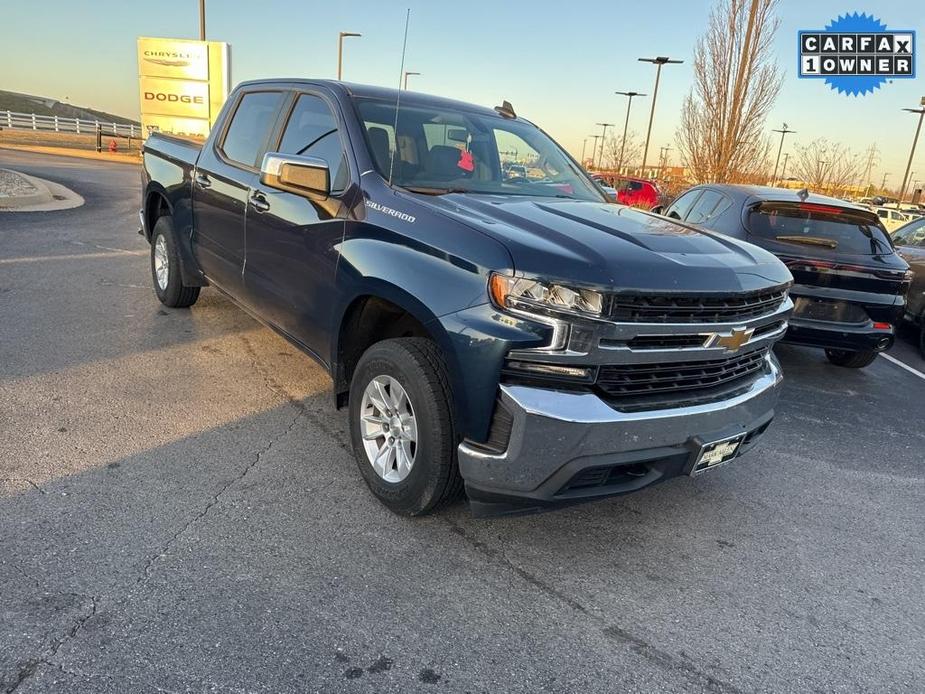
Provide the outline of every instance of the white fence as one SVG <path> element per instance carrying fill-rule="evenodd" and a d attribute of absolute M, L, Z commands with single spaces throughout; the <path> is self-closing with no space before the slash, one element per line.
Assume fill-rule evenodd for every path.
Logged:
<path fill-rule="evenodd" d="M 71 118 L 4 111 L 0 111 L 0 128 L 16 130 L 50 131 L 94 135 L 98 128 L 103 135 L 112 135 L 135 138 L 140 137 L 142 127 L 130 124 L 119 124 L 105 121 Z"/>

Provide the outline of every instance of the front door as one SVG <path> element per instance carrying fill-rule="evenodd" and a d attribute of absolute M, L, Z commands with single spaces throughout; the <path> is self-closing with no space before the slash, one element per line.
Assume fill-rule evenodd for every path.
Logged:
<path fill-rule="evenodd" d="M 284 94 L 280 91 L 243 92 L 240 97 L 224 134 L 212 145 L 204 148 L 194 171 L 192 184 L 194 247 L 198 263 L 208 278 L 221 288 L 239 298 L 243 287 L 242 275 L 245 259 L 245 218 L 249 196 L 259 177 L 257 158 L 262 155 L 268 137 L 277 119 Z"/>
<path fill-rule="evenodd" d="M 343 239 L 347 206 L 342 202 L 350 189 L 351 175 L 347 158 L 346 138 L 333 106 L 318 94 L 302 93 L 295 101 L 275 149 L 280 153 L 315 157 L 325 160 L 329 167 L 332 193 L 325 201 L 312 200 L 302 195 L 273 189 L 257 183 L 250 194 L 246 227 L 246 262 L 244 280 L 248 300 L 275 325 L 296 339 L 326 363 L 330 363 L 329 347 L 334 305 L 334 281 L 340 243 Z"/>

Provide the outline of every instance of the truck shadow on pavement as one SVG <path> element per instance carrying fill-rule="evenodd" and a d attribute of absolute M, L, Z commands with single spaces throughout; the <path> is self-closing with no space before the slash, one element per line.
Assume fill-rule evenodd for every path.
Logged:
<path fill-rule="evenodd" d="M 345 413 L 334 410 L 326 375 L 276 336 L 226 312 L 237 310 L 218 298 L 172 318 L 179 330 L 198 329 L 198 338 L 170 346 L 155 326 L 137 341 L 143 350 L 54 373 L 43 386 L 28 378 L 3 387 L 17 397 L 0 502 L 0 690 L 30 679 L 37 689 L 109 678 L 116 690 L 203 688 L 294 691 L 308 684 L 320 689 L 540 691 L 569 676 L 572 690 L 609 691 L 632 672 L 670 688 L 779 689 L 794 681 L 824 688 L 838 682 L 901 684 L 918 673 L 915 642 L 896 643 L 895 630 L 911 629 L 922 616 L 915 589 L 921 548 L 884 537 L 915 537 L 921 505 L 921 462 L 910 452 L 884 456 L 883 440 L 910 433 L 901 423 L 903 404 L 878 401 L 869 392 L 870 382 L 905 384 L 882 366 L 851 374 L 819 363 L 808 350 L 780 349 L 789 380 L 775 423 L 761 447 L 742 461 L 696 479 L 680 479 L 632 495 L 536 516 L 475 521 L 462 502 L 433 517 L 406 520 L 389 513 L 366 491 L 349 450 Z M 820 673 L 813 649 L 821 634 L 834 643 L 841 665 Z M 750 653 L 714 649 L 718 629 L 729 643 L 753 643 Z M 559 657 L 539 662 L 534 653 L 552 649 Z M 163 358 L 184 368 L 157 373 Z M 884 566 L 891 567 L 890 588 L 881 581 Z M 891 514 L 883 514 L 882 498 L 891 498 Z M 854 433 L 864 421 L 866 441 Z"/>

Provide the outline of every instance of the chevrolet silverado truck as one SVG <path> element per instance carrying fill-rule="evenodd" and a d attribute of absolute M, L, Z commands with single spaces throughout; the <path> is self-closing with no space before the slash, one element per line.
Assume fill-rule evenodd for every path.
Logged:
<path fill-rule="evenodd" d="M 773 255 L 747 243 L 627 207 L 610 204 L 573 158 L 507 103 L 493 109 L 404 91 L 318 80 L 260 80 L 237 86 L 203 145 L 155 133 L 145 142 L 140 233 L 150 242 L 153 286 L 161 303 L 176 308 L 194 305 L 202 287 L 210 285 L 318 362 L 331 375 L 336 406 L 348 408 L 350 435 L 359 470 L 374 495 L 391 510 L 406 515 L 427 514 L 465 491 L 475 516 L 529 512 L 638 490 L 676 476 L 694 475 L 727 463 L 755 446 L 772 418 L 782 376 L 771 347 L 787 330 L 791 274 Z M 502 155 L 515 149 L 530 175 L 511 175 L 503 169 Z"/>

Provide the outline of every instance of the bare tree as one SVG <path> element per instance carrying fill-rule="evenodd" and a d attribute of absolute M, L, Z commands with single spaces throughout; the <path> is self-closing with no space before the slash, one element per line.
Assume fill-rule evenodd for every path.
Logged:
<path fill-rule="evenodd" d="M 736 182 L 754 178 L 762 173 L 769 157 L 770 143 L 765 133 L 765 122 L 781 88 L 782 73 L 774 61 L 772 42 L 780 21 L 773 15 L 778 0 L 717 0 L 710 14 L 706 33 L 699 39 L 694 56 L 694 85 L 682 105 L 681 122 L 676 137 L 682 160 L 696 181 Z"/>
<path fill-rule="evenodd" d="M 621 132 L 620 135 L 608 138 L 604 144 L 604 151 L 601 163 L 603 168 L 614 170 L 620 166 L 620 158 L 623 136 Z M 642 151 L 642 144 L 636 132 L 632 131 L 627 133 L 625 147 L 622 147 L 623 158 L 622 163 L 622 168 L 630 168 L 639 162 Z"/>
<path fill-rule="evenodd" d="M 863 173 L 868 157 L 861 153 L 857 153 L 841 143 L 831 142 L 824 137 L 814 140 L 806 145 L 795 145 L 791 171 L 793 176 L 801 179 L 808 188 L 820 193 L 834 195 L 842 195 L 850 189 L 856 188 L 858 179 Z"/>

